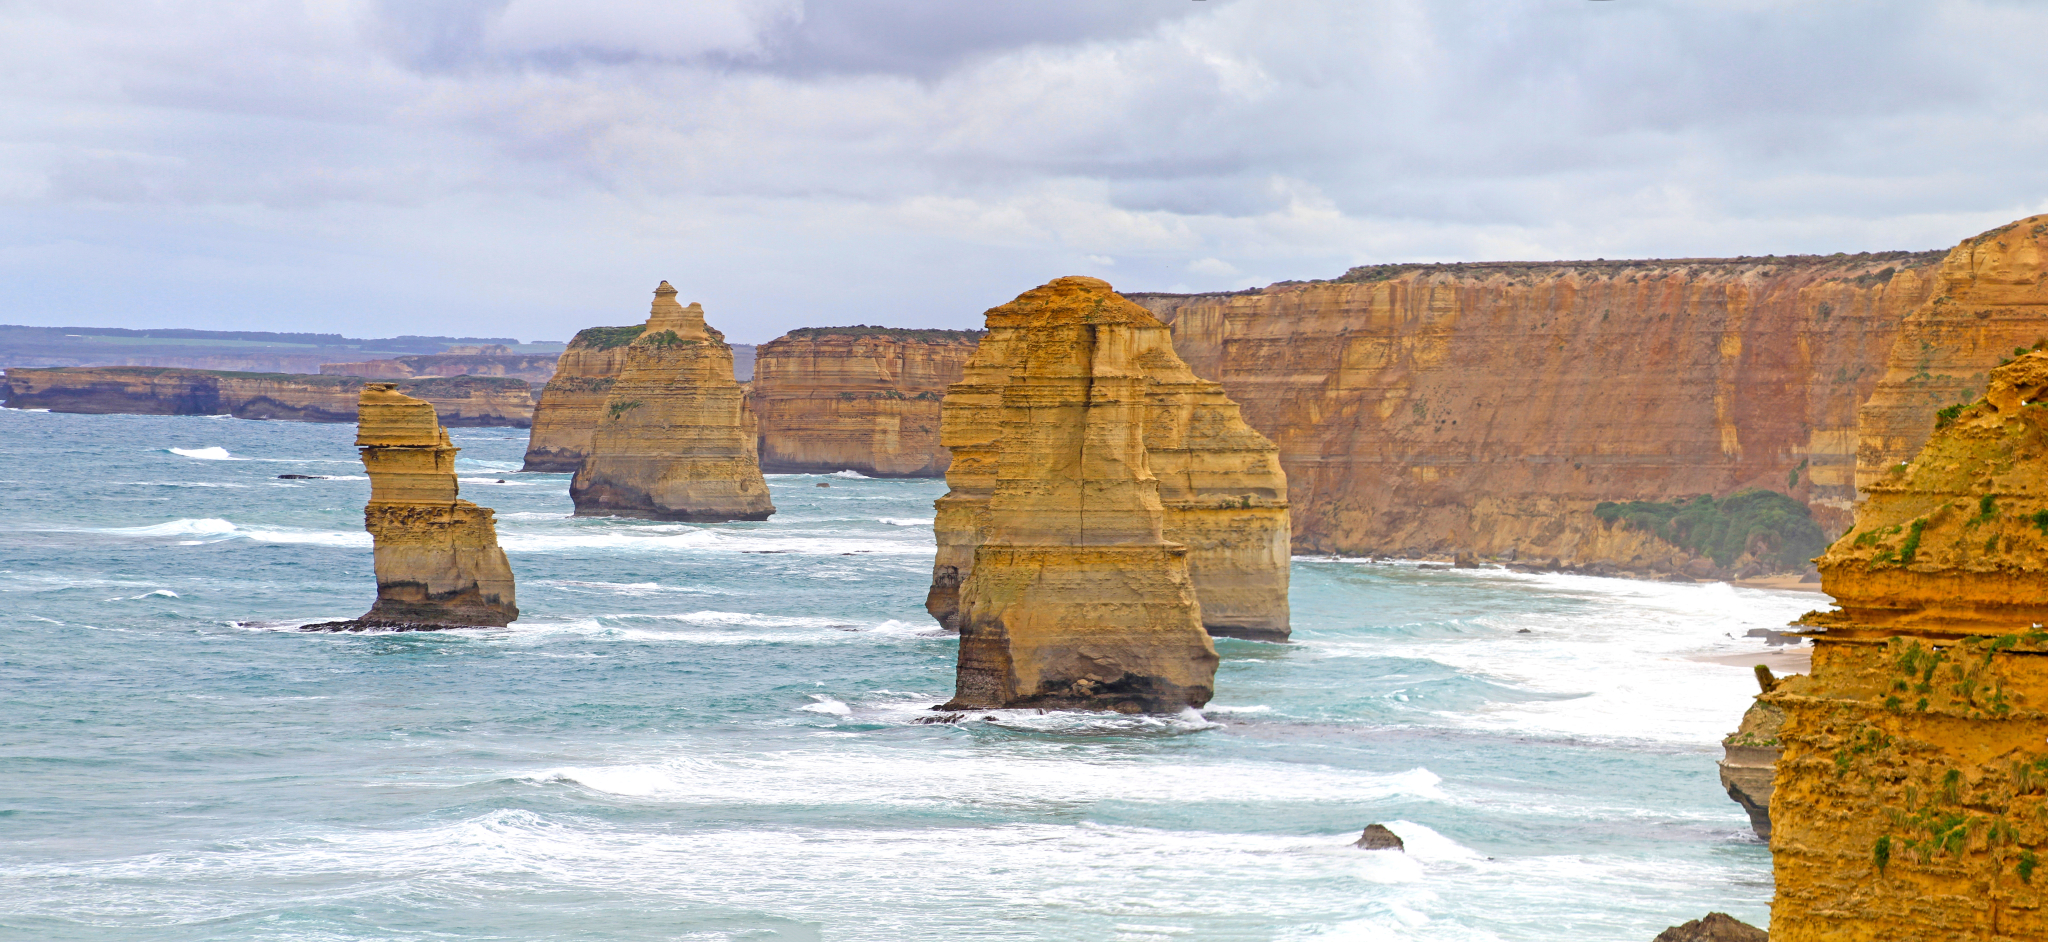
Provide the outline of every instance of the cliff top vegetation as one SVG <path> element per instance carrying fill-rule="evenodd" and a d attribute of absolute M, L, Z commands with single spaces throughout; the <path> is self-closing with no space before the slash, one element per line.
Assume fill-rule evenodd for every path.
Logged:
<path fill-rule="evenodd" d="M 896 328 L 868 325 L 855 325 L 842 327 L 797 328 L 788 332 L 779 339 L 796 339 L 811 340 L 835 337 L 860 338 L 876 337 L 901 341 L 931 343 L 976 343 L 987 331 L 978 329 L 962 330 Z"/>
<path fill-rule="evenodd" d="M 626 346 L 639 337 L 645 331 L 645 323 L 626 326 L 602 327 L 587 328 L 577 333 L 569 344 L 571 348 L 606 350 Z"/>

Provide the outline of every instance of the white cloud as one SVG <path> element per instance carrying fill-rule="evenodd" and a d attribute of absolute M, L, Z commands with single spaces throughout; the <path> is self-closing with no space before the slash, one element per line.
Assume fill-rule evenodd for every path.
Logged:
<path fill-rule="evenodd" d="M 1197 274 L 1219 277 L 1226 277 L 1239 274 L 1240 270 L 1235 266 L 1216 258 L 1210 257 L 1196 260 L 1186 265 L 1187 271 Z"/>

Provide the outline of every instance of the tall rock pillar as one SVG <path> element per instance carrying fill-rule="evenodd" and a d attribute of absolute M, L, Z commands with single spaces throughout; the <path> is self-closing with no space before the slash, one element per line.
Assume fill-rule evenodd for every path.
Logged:
<path fill-rule="evenodd" d="M 459 499 L 453 463 L 457 450 L 439 425 L 432 403 L 399 394 L 392 383 L 369 383 L 360 394 L 357 445 L 371 481 L 372 494 L 365 511 L 365 528 L 373 535 L 377 601 L 356 625 L 413 628 L 504 626 L 517 618 L 513 577 L 506 556 L 496 543 L 493 510 Z"/>
<path fill-rule="evenodd" d="M 1817 561 L 1824 585 L 1839 609 L 1805 617 L 1815 640 L 1812 675 L 1786 678 L 1760 699 L 1786 714 L 1770 812 L 1776 889 L 1770 932 L 1774 942 L 1838 942 L 1912 939 L 1920 942 L 2048 939 L 2048 871 L 2037 870 L 2048 851 L 2048 602 L 2048 408 L 2034 403 L 2048 392 L 2048 353 L 2029 353 L 1990 371 L 1987 396 L 1946 415 L 1914 459 L 1862 484 L 1867 496 L 1853 527 Z"/>
<path fill-rule="evenodd" d="M 758 463 L 756 423 L 743 388 L 735 381 L 732 350 L 719 332 L 706 325 L 700 304 L 679 305 L 674 287 L 661 282 L 646 327 L 627 347 L 625 364 L 609 390 L 604 412 L 592 437 L 589 452 L 570 485 L 577 515 L 642 517 L 663 520 L 712 522 L 765 519 L 775 511 Z"/>
<path fill-rule="evenodd" d="M 1016 359 L 1000 391 L 1000 412 L 992 442 L 994 479 L 986 511 L 987 540 L 974 549 L 971 571 L 959 587 L 960 651 L 953 708 L 1057 707 L 1146 712 L 1198 707 L 1210 699 L 1218 658 L 1202 626 L 1184 547 L 1163 538 L 1159 483 L 1151 471 L 1144 443 L 1151 382 L 1140 363 L 1136 328 L 1159 326 L 1149 313 L 1117 296 L 1099 280 L 1063 277 L 989 313 L 990 330 L 1002 329 Z"/>

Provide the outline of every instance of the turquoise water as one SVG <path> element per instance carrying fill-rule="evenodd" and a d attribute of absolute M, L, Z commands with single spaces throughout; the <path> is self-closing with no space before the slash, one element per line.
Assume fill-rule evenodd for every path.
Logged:
<path fill-rule="evenodd" d="M 713 526 L 570 518 L 565 475 L 516 475 L 525 437 L 515 430 L 454 430 L 465 497 L 494 508 L 518 580 L 522 620 L 503 632 L 311 635 L 290 626 L 360 615 L 373 596 L 369 538 L 359 528 L 367 487 L 344 425 L 0 412 L 0 938 L 29 940 L 756 940 L 1209 939 L 1638 940 L 1715 908 L 1761 924 L 1770 898 L 1769 855 L 1715 781 L 1716 746 L 1754 692 L 1748 671 L 1690 659 L 1760 648 L 1742 635 L 1816 606 L 1810 594 L 1297 559 L 1294 645 L 1224 641 L 1215 703 L 1173 718 L 999 711 L 953 726 L 914 723 L 949 694 L 955 644 L 922 613 L 938 482 L 773 475 L 773 520 Z M 1408 854 L 1357 852 L 1346 845 L 1375 820 L 1407 839 Z"/>

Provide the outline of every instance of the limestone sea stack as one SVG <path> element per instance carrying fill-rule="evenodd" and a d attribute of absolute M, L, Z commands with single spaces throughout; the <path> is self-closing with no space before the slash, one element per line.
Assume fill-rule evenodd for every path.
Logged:
<path fill-rule="evenodd" d="M 590 450 L 570 486 L 577 516 L 610 515 L 678 521 L 712 522 L 766 519 L 774 510 L 757 458 L 756 423 L 743 388 L 735 381 L 732 350 L 721 334 L 706 325 L 701 304 L 679 305 L 674 287 L 661 282 L 644 331 L 627 345 L 625 362 L 606 398 L 604 412 L 592 434 Z"/>
<path fill-rule="evenodd" d="M 1770 802 L 1774 785 L 1776 763 L 1781 751 L 1779 740 L 1785 716 L 1781 708 L 1758 699 L 1744 713 L 1737 730 L 1723 738 L 1724 758 L 1718 763 L 1720 781 L 1725 791 L 1748 815 L 1754 832 L 1766 841 L 1771 837 Z M 1777 683 L 1767 668 L 1759 665 L 1757 671 L 1762 693 L 1768 694 Z"/>
<path fill-rule="evenodd" d="M 1137 334 L 1161 326 L 1149 313 L 1115 295 L 1104 281 L 1063 277 L 988 312 L 988 326 L 1010 368 L 999 388 L 993 434 L 974 451 L 976 474 L 991 480 L 981 523 L 987 530 L 957 595 L 960 642 L 956 695 L 944 708 L 1048 707 L 1159 713 L 1204 705 L 1212 695 L 1217 656 L 1203 627 L 1184 547 L 1163 537 L 1158 483 L 1144 448 L 1152 382 L 1140 360 L 1150 349 Z M 968 393 L 979 396 L 993 369 L 970 370 Z"/>
<path fill-rule="evenodd" d="M 1197 378 L 1175 354 L 1168 329 L 1148 313 L 1120 327 L 1128 338 L 1130 367 L 1145 378 L 1144 444 L 1162 508 L 1164 538 L 1187 548 L 1190 572 L 1210 635 L 1285 642 L 1289 635 L 1288 593 L 1290 524 L 1286 479 L 1273 444 L 1246 424 L 1219 384 Z M 935 528 L 938 547 L 927 610 L 947 628 L 959 628 L 959 589 L 975 566 L 975 550 L 991 533 L 987 510 L 994 491 L 1004 392 L 1022 368 L 1031 348 L 1021 331 L 1028 325 L 1004 307 L 989 312 L 987 333 L 965 368 L 962 381 L 949 387 L 943 406 L 942 435 L 952 454 L 948 494 L 938 501 Z M 1066 278 L 1046 287 L 1086 294 L 1086 304 L 1142 311 L 1096 279 Z"/>
<path fill-rule="evenodd" d="M 556 371 L 541 390 L 535 410 L 522 472 L 572 473 L 578 470 L 589 450 L 592 436 L 604 414 L 610 391 L 624 367 L 628 345 L 645 331 L 644 323 L 619 327 L 592 327 L 577 333 L 557 362 Z"/>
<path fill-rule="evenodd" d="M 1771 815 L 1776 891 L 1770 933 L 1780 941 L 2048 939 L 2048 873 L 2035 872 L 2048 839 L 2048 682 L 2048 606 L 2048 408 L 2033 402 L 2048 391 L 2048 353 L 2034 352 L 1991 370 L 1986 397 L 1943 413 L 1918 456 L 1868 484 L 1854 526 L 1818 560 L 1823 585 L 1839 608 L 1802 619 L 1815 632 L 1812 675 L 1784 678 L 1762 699 L 1786 712 Z"/>
<path fill-rule="evenodd" d="M 369 383 L 360 394 L 357 444 L 373 488 L 365 513 L 365 528 L 373 535 L 377 598 L 373 608 L 353 626 L 422 629 L 482 626 L 501 627 L 517 619 L 513 576 L 506 557 L 496 542 L 493 510 L 459 499 L 453 461 L 458 450 L 437 421 L 433 404 L 398 393 L 392 383 Z"/>

